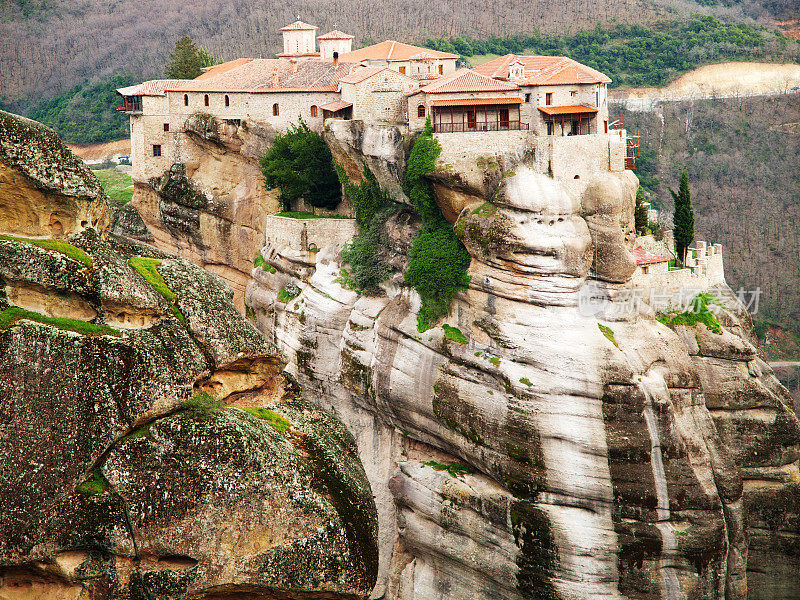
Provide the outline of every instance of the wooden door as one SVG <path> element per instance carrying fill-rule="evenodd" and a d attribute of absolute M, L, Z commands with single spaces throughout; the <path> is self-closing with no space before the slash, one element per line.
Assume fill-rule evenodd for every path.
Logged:
<path fill-rule="evenodd" d="M 467 130 L 476 130 L 476 115 L 474 110 L 466 110 L 467 124 Z"/>
<path fill-rule="evenodd" d="M 500 129 L 509 129 L 509 108 L 503 108 L 499 110 L 499 121 Z"/>

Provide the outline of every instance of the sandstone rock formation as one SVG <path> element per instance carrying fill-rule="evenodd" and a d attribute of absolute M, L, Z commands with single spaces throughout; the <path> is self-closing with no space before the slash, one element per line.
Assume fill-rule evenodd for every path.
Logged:
<path fill-rule="evenodd" d="M 181 149 L 181 162 L 174 165 L 161 177 L 148 181 L 135 181 L 133 204 L 159 248 L 182 256 L 222 277 L 234 291 L 234 304 L 243 312 L 243 297 L 253 260 L 263 242 L 263 215 L 278 211 L 277 193 L 265 189 L 258 163 L 275 134 L 255 124 L 237 126 L 216 124 L 211 132 L 207 126 L 189 123 L 187 142 Z"/>
<path fill-rule="evenodd" d="M 704 332 L 704 324 L 665 326 L 645 304 L 628 303 L 636 180 L 631 173 L 607 173 L 566 183 L 536 172 L 524 156 L 472 156 L 462 169 L 448 157 L 432 175 L 439 203 L 472 255 L 470 289 L 457 296 L 444 323 L 459 329 L 467 343 L 438 326 L 422 333 L 417 330 L 418 295 L 395 276 L 375 298 L 355 293 L 341 277 L 341 249 L 330 245 L 311 257 L 274 244 L 261 249 L 266 264 L 253 269 L 246 302 L 260 329 L 286 353 L 291 372 L 336 411 L 355 436 L 378 505 L 380 566 L 374 598 L 457 600 L 469 598 L 702 599 L 793 598 L 797 588 L 798 498 L 797 455 L 800 432 L 784 391 L 750 346 L 750 319 L 724 289 L 715 291 L 728 307 L 719 309 L 720 329 Z M 358 144 L 351 128 L 327 132 L 335 157 L 350 157 L 349 176 L 357 176 Z"/>
<path fill-rule="evenodd" d="M 254 598 L 353 599 L 365 597 L 374 585 L 377 570 L 376 507 L 352 437 L 339 419 L 307 399 L 283 368 L 282 356 L 233 307 L 231 290 L 217 277 L 183 260 L 106 232 L 110 212 L 98 183 L 48 130 L 26 120 L 0 112 L 0 167 L 9 207 L 36 205 L 36 218 L 3 223 L 4 231 L 29 236 L 0 238 L 0 597 L 9 599 L 192 598 Z M 60 207 L 63 239 L 41 238 L 50 199 Z"/>

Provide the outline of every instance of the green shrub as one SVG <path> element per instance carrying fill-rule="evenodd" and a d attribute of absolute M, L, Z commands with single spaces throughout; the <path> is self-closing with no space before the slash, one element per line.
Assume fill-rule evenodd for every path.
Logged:
<path fill-rule="evenodd" d="M 19 319 L 24 319 L 55 327 L 61 329 L 89 336 L 96 336 L 109 335 L 118 337 L 122 337 L 122 332 L 104 324 L 96 324 L 80 320 L 57 317 L 53 317 L 30 311 L 20 308 L 14 307 L 0 311 L 0 330 L 6 329 Z"/>
<path fill-rule="evenodd" d="M 263 265 L 265 264 L 265 260 L 261 253 L 258 253 L 255 258 L 254 261 L 254 267 L 258 267 Z"/>
<path fill-rule="evenodd" d="M 44 249 L 58 252 L 88 267 L 92 267 L 93 263 L 91 257 L 83 250 L 72 245 L 65 241 L 56 239 L 35 239 L 11 236 L 7 235 L 0 235 L 0 240 L 24 243 L 36 246 Z"/>
<path fill-rule="evenodd" d="M 519 379 L 520 382 L 529 387 L 532 387 L 532 382 L 527 378 L 524 377 Z"/>
<path fill-rule="evenodd" d="M 330 150 L 322 137 L 311 129 L 301 118 L 289 131 L 276 137 L 272 145 L 262 158 L 260 162 L 267 189 L 280 189 L 280 200 L 285 211 L 291 211 L 292 203 L 301 198 L 311 205 L 319 208 L 334 209 L 341 200 L 341 191 Z"/>
<path fill-rule="evenodd" d="M 110 485 L 109 483 L 102 473 L 99 468 L 94 468 L 89 477 L 89 478 L 77 486 L 76 490 L 80 493 L 87 495 L 100 495 L 110 491 Z"/>
<path fill-rule="evenodd" d="M 682 325 L 692 327 L 699 323 L 703 323 L 711 331 L 715 333 L 722 333 L 722 328 L 715 315 L 708 305 L 711 304 L 720 304 L 719 300 L 712 293 L 701 293 L 694 298 L 689 309 L 681 313 L 673 314 L 672 316 L 664 315 L 658 317 L 657 320 L 663 324 L 670 326 Z"/>
<path fill-rule="evenodd" d="M 260 407 L 256 407 L 254 408 L 244 408 L 245 411 L 259 419 L 267 421 L 270 425 L 280 433 L 287 431 L 291 427 L 291 423 L 279 414 L 271 410 Z"/>
<path fill-rule="evenodd" d="M 339 165 L 335 165 L 336 172 L 344 190 L 353 207 L 359 231 L 359 235 L 343 249 L 343 259 L 352 267 L 349 277 L 355 286 L 349 289 L 356 289 L 368 293 L 376 293 L 379 289 L 379 285 L 391 275 L 392 271 L 385 258 L 388 248 L 385 226 L 386 221 L 400 209 L 389 193 L 381 188 L 378 181 L 367 165 L 363 164 L 362 181 L 356 184 L 351 183 L 345 172 Z"/>
<path fill-rule="evenodd" d="M 458 463 L 441 463 L 434 461 L 421 461 L 422 464 L 431 468 L 437 471 L 446 471 L 451 477 L 458 478 L 462 478 L 467 474 L 471 473 L 472 469 L 466 465 Z"/>
<path fill-rule="evenodd" d="M 598 327 L 605 337 L 615 345 L 613 346 L 619 347 L 614 335 L 614 332 L 608 327 L 604 325 L 598 323 Z"/>
<path fill-rule="evenodd" d="M 432 327 L 436 320 L 447 314 L 454 294 L 468 286 L 469 278 L 466 273 L 470 263 L 469 253 L 455 234 L 452 227 L 445 219 L 436 201 L 431 183 L 425 177 L 434 170 L 441 148 L 438 142 L 433 136 L 433 129 L 428 118 L 425 129 L 415 143 L 410 154 L 402 188 L 422 219 L 422 227 L 413 240 L 409 256 L 409 265 L 405 275 L 406 283 L 414 287 L 420 295 L 422 302 L 418 315 L 418 331 L 422 332 Z"/>
<path fill-rule="evenodd" d="M 205 392 L 199 392 L 192 397 L 186 400 L 181 405 L 181 409 L 189 414 L 192 418 L 203 418 L 207 417 L 213 412 L 222 407 L 221 402 L 211 395 Z"/>
<path fill-rule="evenodd" d="M 277 216 L 298 219 L 320 219 L 324 218 L 347 219 L 353 218 L 351 216 L 339 214 L 317 214 L 309 212 L 297 211 L 283 211 L 275 214 Z"/>
<path fill-rule="evenodd" d="M 450 326 L 447 324 L 443 324 L 442 327 L 444 331 L 446 338 L 452 341 L 456 342 L 460 344 L 467 344 L 468 340 L 459 328 Z"/>

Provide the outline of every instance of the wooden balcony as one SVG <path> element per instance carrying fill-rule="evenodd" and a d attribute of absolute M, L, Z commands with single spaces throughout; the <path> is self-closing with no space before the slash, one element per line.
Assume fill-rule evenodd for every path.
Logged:
<path fill-rule="evenodd" d="M 444 123 L 438 122 L 434 123 L 434 133 L 473 132 L 505 131 L 524 130 L 529 130 L 529 124 L 518 121 L 499 121 L 495 120 L 487 121 L 471 121 L 448 123 Z"/>

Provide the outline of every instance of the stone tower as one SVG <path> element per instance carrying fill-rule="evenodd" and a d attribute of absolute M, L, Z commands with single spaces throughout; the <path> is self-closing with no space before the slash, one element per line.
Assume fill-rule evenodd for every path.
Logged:
<path fill-rule="evenodd" d="M 337 30 L 333 30 L 317 38 L 319 44 L 320 58 L 325 59 L 332 58 L 335 52 L 339 56 L 352 51 L 352 46 L 353 36 Z"/>
<path fill-rule="evenodd" d="M 276 56 L 290 58 L 313 57 L 320 56 L 316 49 L 316 35 L 317 27 L 303 22 L 299 19 L 295 22 L 282 28 L 284 50 Z"/>

